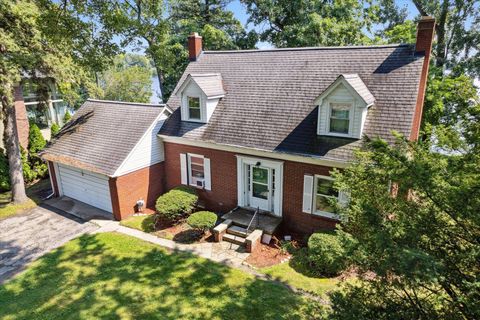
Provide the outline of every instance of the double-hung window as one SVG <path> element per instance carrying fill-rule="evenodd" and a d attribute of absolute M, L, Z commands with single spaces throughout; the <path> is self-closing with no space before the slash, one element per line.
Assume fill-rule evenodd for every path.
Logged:
<path fill-rule="evenodd" d="M 333 182 L 334 182 L 331 178 L 327 177 L 319 176 L 315 176 L 314 197 L 314 212 L 318 214 L 329 213 L 335 213 L 335 208 L 329 203 L 333 199 L 338 199 L 339 195 L 338 191 L 333 188 Z"/>
<path fill-rule="evenodd" d="M 204 185 L 205 176 L 204 161 L 204 157 L 197 156 L 189 154 L 188 155 L 188 170 L 190 186 L 191 185 L 199 187 L 203 187 Z"/>
<path fill-rule="evenodd" d="M 350 129 L 350 122 L 351 104 L 345 103 L 330 103 L 330 111 L 329 128 L 329 132 L 337 134 L 349 134 Z"/>
<path fill-rule="evenodd" d="M 181 180 L 181 184 L 187 185 L 194 186 L 198 188 L 203 188 L 207 190 L 211 190 L 211 182 L 210 163 L 210 159 L 205 157 L 201 155 L 185 153 L 181 153 L 180 156 Z"/>
<path fill-rule="evenodd" d="M 199 97 L 187 97 L 188 111 L 188 118 L 192 120 L 200 120 L 201 118 L 200 99 Z"/>

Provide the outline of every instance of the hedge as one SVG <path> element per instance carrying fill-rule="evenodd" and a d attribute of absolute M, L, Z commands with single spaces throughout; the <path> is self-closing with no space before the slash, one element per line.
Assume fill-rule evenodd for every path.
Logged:
<path fill-rule="evenodd" d="M 187 224 L 194 229 L 196 229 L 200 230 L 204 232 L 209 229 L 213 228 L 215 225 L 217 220 L 217 216 L 215 213 L 208 211 L 198 211 L 200 212 L 196 212 L 189 216 L 187 220 Z"/>
<path fill-rule="evenodd" d="M 158 215 L 170 221 L 174 222 L 189 215 L 193 210 L 198 200 L 198 197 L 194 189 L 189 187 L 184 186 L 180 186 L 173 189 L 166 193 L 162 195 L 157 199 L 155 207 Z"/>
<path fill-rule="evenodd" d="M 314 273 L 324 276 L 336 276 L 342 272 L 348 265 L 348 260 L 346 251 L 339 236 L 334 233 L 313 233 L 308 240 L 308 255 L 310 264 L 313 268 Z"/>

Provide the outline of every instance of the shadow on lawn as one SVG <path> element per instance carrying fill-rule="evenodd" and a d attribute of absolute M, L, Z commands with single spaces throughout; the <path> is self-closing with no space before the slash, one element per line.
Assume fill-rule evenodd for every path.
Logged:
<path fill-rule="evenodd" d="M 85 235 L 75 241 L 75 248 L 62 247 L 45 256 L 24 274 L 0 287 L 0 318 L 20 319 L 31 318 L 100 318 L 177 319 L 186 318 L 193 319 L 228 318 L 243 319 L 259 318 L 268 319 L 288 319 L 315 318 L 319 309 L 315 303 L 307 301 L 283 287 L 271 282 L 249 277 L 237 270 L 182 252 L 169 253 L 157 247 L 133 249 L 121 255 L 113 248 L 112 243 L 116 242 L 118 247 L 132 239 L 109 234 L 113 241 L 105 241 L 94 235 Z"/>

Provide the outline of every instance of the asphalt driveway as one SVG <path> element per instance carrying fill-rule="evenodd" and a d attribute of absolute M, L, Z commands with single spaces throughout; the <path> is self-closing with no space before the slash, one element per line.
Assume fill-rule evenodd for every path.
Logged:
<path fill-rule="evenodd" d="M 82 234 L 94 231 L 99 228 L 97 225 L 87 222 L 56 209 L 44 206 L 32 209 L 27 213 L 0 220 L 0 284 L 22 270 L 31 262 L 49 251 L 62 245 L 68 241 Z"/>

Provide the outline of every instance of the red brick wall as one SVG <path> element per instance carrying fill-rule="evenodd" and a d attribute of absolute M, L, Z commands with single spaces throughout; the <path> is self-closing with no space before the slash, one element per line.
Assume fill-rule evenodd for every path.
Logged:
<path fill-rule="evenodd" d="M 199 190 L 199 195 L 209 209 L 220 212 L 227 212 L 237 206 L 237 168 L 235 154 L 228 152 L 190 146 L 168 143 L 164 143 L 165 153 L 166 190 L 169 190 L 181 184 L 180 153 L 193 153 L 202 155 L 210 159 L 211 175 L 211 191 L 203 190 Z"/>
<path fill-rule="evenodd" d="M 112 201 L 113 212 L 115 219 L 120 220 L 136 212 L 136 203 L 138 199 L 144 199 L 147 207 L 154 207 L 157 197 L 164 192 L 165 177 L 164 162 L 163 162 L 127 174 L 116 178 L 110 178 L 109 182 Z"/>
<path fill-rule="evenodd" d="M 210 159 L 212 191 L 201 190 L 199 194 L 201 199 L 205 202 L 208 209 L 221 212 L 226 212 L 237 206 L 237 161 L 235 155 L 240 153 L 235 153 L 210 149 L 171 143 L 164 143 L 165 151 L 165 157 L 166 191 L 181 184 L 180 157 L 180 153 L 193 153 L 203 155 Z M 303 180 L 304 174 L 315 174 L 328 175 L 331 168 L 315 165 L 288 161 L 284 161 L 283 198 L 283 226 L 289 230 L 305 233 L 310 233 L 320 229 L 332 229 L 335 225 L 335 221 L 330 219 L 303 213 L 302 211 L 303 193 Z"/>
<path fill-rule="evenodd" d="M 14 95 L 15 103 L 14 102 L 15 109 L 16 123 L 19 141 L 21 146 L 25 149 L 28 149 L 28 144 L 29 124 L 26 109 L 24 102 L 22 88 L 19 86 L 15 87 Z"/>

